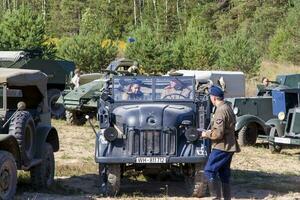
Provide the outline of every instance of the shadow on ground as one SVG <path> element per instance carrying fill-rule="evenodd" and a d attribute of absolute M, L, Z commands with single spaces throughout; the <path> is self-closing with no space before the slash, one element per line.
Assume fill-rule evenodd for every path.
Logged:
<path fill-rule="evenodd" d="M 233 170 L 232 173 L 232 197 L 239 199 L 262 199 L 271 195 L 283 195 L 291 192 L 300 193 L 300 176 L 274 174 L 270 174 L 261 172 L 251 171 Z M 134 180 L 134 178 L 123 178 L 119 196 L 124 197 L 167 197 L 188 197 L 185 185 L 181 178 L 175 177 L 176 178 L 170 176 L 163 179 Z M 70 195 L 101 196 L 98 187 L 99 185 L 98 174 L 87 174 L 82 176 L 62 177 L 57 178 L 54 186 L 46 191 L 34 191 L 31 187 L 29 181 L 24 180 L 18 184 L 18 188 L 17 195 L 21 195 L 25 192 L 27 193 L 33 192 L 53 194 L 57 194 L 66 196 Z"/>

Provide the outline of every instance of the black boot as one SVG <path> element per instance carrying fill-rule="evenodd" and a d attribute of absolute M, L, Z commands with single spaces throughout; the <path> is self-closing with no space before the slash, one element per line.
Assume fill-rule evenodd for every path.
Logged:
<path fill-rule="evenodd" d="M 221 198 L 221 186 L 220 181 L 216 179 L 211 179 L 213 180 L 209 180 L 208 183 L 209 188 L 210 196 L 213 197 L 213 200 L 220 200 Z"/>
<path fill-rule="evenodd" d="M 229 183 L 222 183 L 222 188 L 223 196 L 224 200 L 231 200 L 231 188 Z"/>

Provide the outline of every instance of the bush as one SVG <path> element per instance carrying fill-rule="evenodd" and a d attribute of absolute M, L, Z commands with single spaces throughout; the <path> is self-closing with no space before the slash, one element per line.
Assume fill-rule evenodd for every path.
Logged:
<path fill-rule="evenodd" d="M 240 70 L 244 72 L 244 73 L 248 73 L 250 76 L 255 75 L 259 71 L 260 63 L 260 56 L 257 52 L 251 41 L 250 41 L 244 36 L 237 34 L 236 35 L 225 38 L 221 43 L 219 53 L 218 66 L 223 69 L 226 70 Z"/>
<path fill-rule="evenodd" d="M 130 43 L 126 46 L 125 53 L 126 57 L 136 60 L 142 65 L 143 65 L 144 69 L 147 73 L 165 73 L 169 70 L 174 67 L 173 53 L 173 49 L 170 43 L 164 42 L 163 39 L 159 38 L 156 34 L 152 28 L 143 25 L 135 30 L 131 35 L 131 37 L 135 38 L 135 42 Z"/>
<path fill-rule="evenodd" d="M 189 69 L 207 69 L 212 68 L 212 67 L 215 63 L 217 59 L 217 48 L 214 41 L 210 35 L 209 36 L 209 31 L 205 28 L 198 25 L 195 21 L 196 20 L 192 20 L 187 30 L 187 32 L 185 36 L 183 41 L 184 43 L 183 53 L 182 58 L 184 67 L 185 67 Z"/>
<path fill-rule="evenodd" d="M 276 32 L 270 43 L 269 47 L 270 51 L 270 57 L 277 61 L 283 61 L 290 62 L 294 64 L 300 64 L 300 32 L 299 28 L 300 24 L 300 14 L 299 16 L 300 8 L 300 3 L 296 3 L 294 7 L 289 9 L 288 15 L 285 21 L 283 24 Z"/>
<path fill-rule="evenodd" d="M 47 38 L 45 35 L 45 29 L 44 22 L 41 16 L 36 14 L 28 7 L 22 7 L 16 10 L 6 12 L 0 24 L 0 50 L 21 50 L 30 49 L 28 50 L 38 49 L 42 50 L 48 57 L 52 57 L 55 52 L 54 45 L 46 43 Z"/>
<path fill-rule="evenodd" d="M 95 34 L 89 34 L 84 36 L 82 35 L 75 36 L 71 38 L 64 38 L 59 46 L 58 50 L 59 56 L 63 57 L 70 60 L 74 61 L 78 67 L 82 70 L 86 72 L 98 72 L 102 69 L 105 69 L 112 60 L 116 57 L 117 53 L 117 46 L 113 44 L 110 40 L 106 40 L 102 38 Z"/>

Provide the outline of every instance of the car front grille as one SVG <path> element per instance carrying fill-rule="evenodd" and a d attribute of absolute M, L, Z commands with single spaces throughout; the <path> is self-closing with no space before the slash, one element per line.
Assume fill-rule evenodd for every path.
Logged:
<path fill-rule="evenodd" d="M 176 155 L 177 143 L 177 135 L 176 131 L 169 131 L 147 130 L 143 130 L 141 131 L 137 131 L 129 133 L 128 144 L 128 148 L 129 154 L 134 155 L 148 156 L 157 155 Z"/>

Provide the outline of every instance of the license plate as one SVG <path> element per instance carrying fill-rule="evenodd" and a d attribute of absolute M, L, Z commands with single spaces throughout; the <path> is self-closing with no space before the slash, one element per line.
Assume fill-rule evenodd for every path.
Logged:
<path fill-rule="evenodd" d="M 291 139 L 289 138 L 285 138 L 275 137 L 274 142 L 276 143 L 291 144 Z"/>
<path fill-rule="evenodd" d="M 166 163 L 167 160 L 166 157 L 137 157 L 136 159 L 136 163 Z"/>

